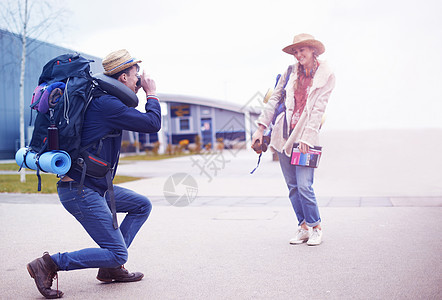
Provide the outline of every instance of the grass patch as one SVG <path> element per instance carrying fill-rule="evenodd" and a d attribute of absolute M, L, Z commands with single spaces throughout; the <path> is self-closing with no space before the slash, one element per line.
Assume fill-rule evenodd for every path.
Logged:
<path fill-rule="evenodd" d="M 19 170 L 19 166 L 15 163 L 0 163 L 0 170 L 3 171 L 17 171 Z"/>
<path fill-rule="evenodd" d="M 122 176 L 118 175 L 114 178 L 113 182 L 114 184 L 118 184 L 128 182 L 137 180 L 142 179 L 144 178 L 142 177 L 138 177 L 126 176 Z"/>
<path fill-rule="evenodd" d="M 160 160 L 174 158 L 185 156 L 188 156 L 192 154 L 189 154 L 185 153 L 177 155 L 171 155 L 163 154 L 157 155 L 149 154 L 145 153 L 145 154 L 134 155 L 130 155 L 122 157 L 120 157 L 120 161 L 126 161 L 149 160 L 153 161 L 156 160 Z"/>
<path fill-rule="evenodd" d="M 15 175 L 0 175 L 0 193 L 38 193 L 38 177 L 34 174 L 26 174 L 26 182 L 21 184 L 20 179 L 20 175 L 19 174 Z M 42 188 L 41 193 L 57 193 L 57 188 L 56 184 L 59 179 L 56 175 L 52 174 L 41 174 L 41 179 Z M 117 175 L 114 180 L 114 184 L 117 184 L 137 180 L 142 178 L 137 177 L 125 176 L 119 176 Z"/>

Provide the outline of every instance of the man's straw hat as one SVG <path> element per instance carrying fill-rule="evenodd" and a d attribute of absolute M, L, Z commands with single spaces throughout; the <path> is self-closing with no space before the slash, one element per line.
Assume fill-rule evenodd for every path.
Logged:
<path fill-rule="evenodd" d="M 292 44 L 284 48 L 283 51 L 289 54 L 294 54 L 294 50 L 298 48 L 303 46 L 307 46 L 315 48 L 316 50 L 317 55 L 319 55 L 325 52 L 325 48 L 323 44 L 319 41 L 315 39 L 312 35 L 303 33 L 304 34 L 299 34 L 294 37 L 293 42 Z"/>
<path fill-rule="evenodd" d="M 134 65 L 141 62 L 141 60 L 137 60 L 130 55 L 126 49 L 122 49 L 111 53 L 106 56 L 102 62 L 104 70 L 104 74 L 109 76 L 113 75 Z"/>

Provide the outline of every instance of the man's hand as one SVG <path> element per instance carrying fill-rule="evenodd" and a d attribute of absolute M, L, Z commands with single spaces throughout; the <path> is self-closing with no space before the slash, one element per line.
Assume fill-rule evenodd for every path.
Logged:
<path fill-rule="evenodd" d="M 147 95 L 156 95 L 156 85 L 154 80 L 145 75 L 145 74 L 144 70 L 141 76 L 141 86 Z"/>

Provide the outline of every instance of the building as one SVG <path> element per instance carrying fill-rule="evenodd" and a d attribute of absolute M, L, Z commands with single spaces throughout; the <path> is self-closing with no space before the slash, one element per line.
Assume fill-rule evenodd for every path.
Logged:
<path fill-rule="evenodd" d="M 159 94 L 162 104 L 163 126 L 159 134 L 148 134 L 129 132 L 123 132 L 123 152 L 139 151 L 152 148 L 155 143 L 159 142 L 160 152 L 165 152 L 168 145 L 177 145 L 181 140 L 186 140 L 190 143 L 194 143 L 198 135 L 203 147 L 213 148 L 218 140 L 222 139 L 224 147 L 231 147 L 235 145 L 250 146 L 250 139 L 258 113 L 251 105 L 243 105 L 205 98 L 182 95 Z M 0 147 L 0 159 L 12 159 L 19 148 L 20 134 L 20 113 L 19 94 L 21 50 L 21 36 L 0 29 L 0 69 L 1 73 L 0 88 Z M 33 126 L 29 105 L 43 67 L 48 61 L 59 55 L 67 53 L 74 53 L 75 51 L 33 39 L 28 39 L 28 47 L 25 72 L 25 101 L 24 105 L 25 121 L 25 144 L 28 145 L 32 136 Z M 91 65 L 92 75 L 103 71 L 100 58 L 81 53 L 85 57 L 94 61 Z M 36 115 L 34 111 L 33 115 L 34 119 Z"/>
<path fill-rule="evenodd" d="M 16 150 L 19 148 L 20 132 L 20 105 L 19 101 L 21 56 L 22 51 L 21 36 L 0 29 L 0 74 L 1 74 L 0 87 L 0 159 L 9 159 L 14 158 Z M 59 55 L 67 53 L 74 53 L 75 51 L 29 38 L 27 41 L 27 53 L 25 71 L 24 97 L 25 101 L 24 105 L 25 127 L 25 144 L 28 144 L 32 136 L 33 127 L 30 123 L 31 115 L 30 105 L 33 92 L 38 83 L 38 80 L 43 67 L 49 60 Z M 92 73 L 98 73 L 103 71 L 100 58 L 81 53 L 85 57 L 94 61 L 91 65 L 91 69 Z M 35 118 L 35 111 L 33 114 Z"/>
<path fill-rule="evenodd" d="M 177 145 L 181 140 L 186 140 L 190 143 L 195 143 L 195 138 L 199 136 L 203 147 L 213 148 L 217 141 L 222 141 L 225 147 L 232 147 L 239 144 L 246 146 L 250 146 L 250 140 L 255 121 L 258 116 L 258 112 L 252 107 L 246 105 L 206 98 L 182 95 L 164 94 L 159 94 L 163 107 L 163 127 L 159 134 L 160 143 L 164 145 L 170 144 Z"/>

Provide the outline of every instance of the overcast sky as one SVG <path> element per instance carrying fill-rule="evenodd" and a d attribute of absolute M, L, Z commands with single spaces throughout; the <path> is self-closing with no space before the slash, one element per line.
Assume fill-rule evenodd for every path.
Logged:
<path fill-rule="evenodd" d="M 69 13 L 65 21 L 64 37 L 53 42 L 102 58 L 111 51 L 126 48 L 136 57 L 143 60 L 142 67 L 156 80 L 158 92 L 193 95 L 241 103 L 245 103 L 257 92 L 265 93 L 268 88 L 273 86 L 277 74 L 283 72 L 294 60 L 293 56 L 284 53 L 280 50 L 291 43 L 295 34 L 305 32 L 313 35 L 325 44 L 326 52 L 319 57 L 328 61 L 334 68 L 338 84 L 331 96 L 327 112 L 328 117 L 325 129 L 338 129 L 442 127 L 442 105 L 440 89 L 442 77 L 442 34 L 441 1 L 435 0 L 412 1 L 374 0 L 370 1 L 354 0 L 269 1 L 251 0 L 226 0 L 222 1 L 176 0 L 111 0 L 101 1 L 78 0 L 61 2 Z"/>

